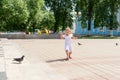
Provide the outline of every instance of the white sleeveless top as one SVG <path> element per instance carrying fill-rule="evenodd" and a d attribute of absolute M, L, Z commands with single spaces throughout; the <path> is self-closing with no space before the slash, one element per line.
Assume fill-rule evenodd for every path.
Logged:
<path fill-rule="evenodd" d="M 69 34 L 67 37 L 67 35 L 63 35 L 63 36 L 65 39 L 65 45 L 71 45 L 72 41 L 72 39 L 71 39 L 73 36 L 73 34 Z"/>

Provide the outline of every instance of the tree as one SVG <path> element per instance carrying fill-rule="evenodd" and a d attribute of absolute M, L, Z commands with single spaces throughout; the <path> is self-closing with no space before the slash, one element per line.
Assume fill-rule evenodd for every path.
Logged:
<path fill-rule="evenodd" d="M 72 0 L 62 0 L 61 2 L 61 6 L 60 13 L 62 17 L 61 18 L 62 31 L 66 29 L 65 28 L 69 26 L 69 27 L 73 28 L 72 27 L 73 18 L 72 20 L 73 15 L 71 13 L 73 10 L 73 4 Z"/>
<path fill-rule="evenodd" d="M 54 32 L 56 32 L 61 28 L 62 30 L 66 29 L 64 28 L 68 26 L 71 27 L 72 23 L 72 15 L 69 13 L 72 12 L 72 7 L 73 9 L 72 4 L 72 0 L 45 0 L 45 3 L 48 8 L 50 8 L 50 11 L 53 11 L 55 19 L 54 28 Z"/>
<path fill-rule="evenodd" d="M 34 33 L 35 27 L 39 26 L 40 22 L 41 21 L 43 17 L 42 13 L 42 9 L 44 5 L 44 1 L 42 0 L 27 0 L 27 5 L 29 6 L 27 6 L 30 14 L 28 20 L 27 25 L 30 29 L 32 26 L 32 30 Z"/>
<path fill-rule="evenodd" d="M 96 5 L 98 1 L 99 3 L 99 0 L 75 0 L 76 7 L 75 11 L 77 12 L 81 12 L 81 19 L 83 27 L 87 27 L 88 29 L 88 35 L 90 35 L 91 26 L 91 22 L 94 20 L 95 8 Z M 86 26 L 86 22 L 88 22 L 88 26 Z"/>
<path fill-rule="evenodd" d="M 107 19 L 109 12 L 107 8 L 108 6 L 105 2 L 101 0 L 96 6 L 95 14 L 94 25 L 95 28 L 100 27 L 108 26 L 107 25 Z"/>
<path fill-rule="evenodd" d="M 50 10 L 44 10 L 43 13 L 43 18 L 41 22 L 40 23 L 40 27 L 37 28 L 42 29 L 46 29 L 44 28 L 51 30 L 55 30 L 53 29 L 55 20 L 53 13 L 53 12 L 48 11 Z"/>
<path fill-rule="evenodd" d="M 109 28 L 111 32 L 110 33 L 111 37 L 113 35 L 112 32 L 112 30 L 117 28 L 118 27 L 117 14 L 119 8 L 120 8 L 119 4 L 120 6 L 120 0 L 101 0 L 101 1 L 97 7 L 96 9 L 95 22 L 95 26 L 97 26 L 101 27 L 105 26 Z"/>
<path fill-rule="evenodd" d="M 27 5 L 26 5 L 25 1 L 21 0 L 2 0 L 0 3 L 1 4 L 0 9 L 1 10 L 3 11 L 0 11 L 0 21 L 1 25 L 0 26 L 2 30 L 5 29 L 3 30 L 12 31 L 13 29 L 16 30 L 24 30 L 25 28 L 24 23 L 25 25 L 28 19 L 29 13 L 27 9 Z"/>

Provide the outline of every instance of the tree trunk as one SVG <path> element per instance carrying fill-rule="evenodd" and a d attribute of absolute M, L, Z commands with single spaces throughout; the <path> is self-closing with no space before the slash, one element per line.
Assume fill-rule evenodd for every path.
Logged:
<path fill-rule="evenodd" d="M 54 9 L 55 22 L 54 27 L 54 31 L 52 32 L 56 33 L 58 29 L 59 25 L 59 13 L 58 15 L 59 11 L 58 9 L 57 11 Z"/>
<path fill-rule="evenodd" d="M 89 17 L 88 24 L 88 36 L 90 36 L 91 26 L 91 19 Z"/>
<path fill-rule="evenodd" d="M 58 28 L 58 22 L 56 20 L 54 27 L 54 33 L 57 32 Z"/>
<path fill-rule="evenodd" d="M 113 28 L 114 24 L 113 26 L 113 20 L 114 16 L 112 14 L 110 17 L 110 36 L 113 36 Z"/>
<path fill-rule="evenodd" d="M 93 7 L 91 0 L 89 0 L 88 11 L 88 36 L 90 36 L 91 24 L 92 15 Z"/>
<path fill-rule="evenodd" d="M 113 37 L 113 30 L 110 30 L 110 36 Z"/>
<path fill-rule="evenodd" d="M 66 30 L 65 29 L 65 24 L 66 20 L 64 16 L 63 20 L 62 24 L 63 22 L 62 27 L 62 31 Z"/>
<path fill-rule="evenodd" d="M 33 35 L 35 32 L 35 27 L 33 23 L 32 29 Z"/>

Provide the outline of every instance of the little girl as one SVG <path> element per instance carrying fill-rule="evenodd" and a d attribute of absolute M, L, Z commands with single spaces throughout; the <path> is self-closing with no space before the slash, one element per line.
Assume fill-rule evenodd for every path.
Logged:
<path fill-rule="evenodd" d="M 61 34 L 60 38 L 61 36 L 61 39 L 65 39 L 65 49 L 67 57 L 67 60 L 72 59 L 71 55 L 72 53 L 72 47 L 71 42 L 72 44 L 72 39 L 77 39 L 77 37 L 74 37 L 72 33 L 71 32 L 70 28 L 66 28 L 65 33 L 65 35 Z"/>

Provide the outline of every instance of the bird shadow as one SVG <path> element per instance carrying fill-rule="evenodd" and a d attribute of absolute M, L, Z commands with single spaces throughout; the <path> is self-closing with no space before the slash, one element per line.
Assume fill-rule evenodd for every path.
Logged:
<path fill-rule="evenodd" d="M 51 60 L 47 60 L 46 63 L 58 62 L 60 62 L 61 60 L 61 62 L 65 61 L 69 61 L 65 58 L 61 58 L 63 59 L 57 59 Z"/>
<path fill-rule="evenodd" d="M 22 63 L 16 62 L 12 62 L 12 64 L 20 64 Z"/>

